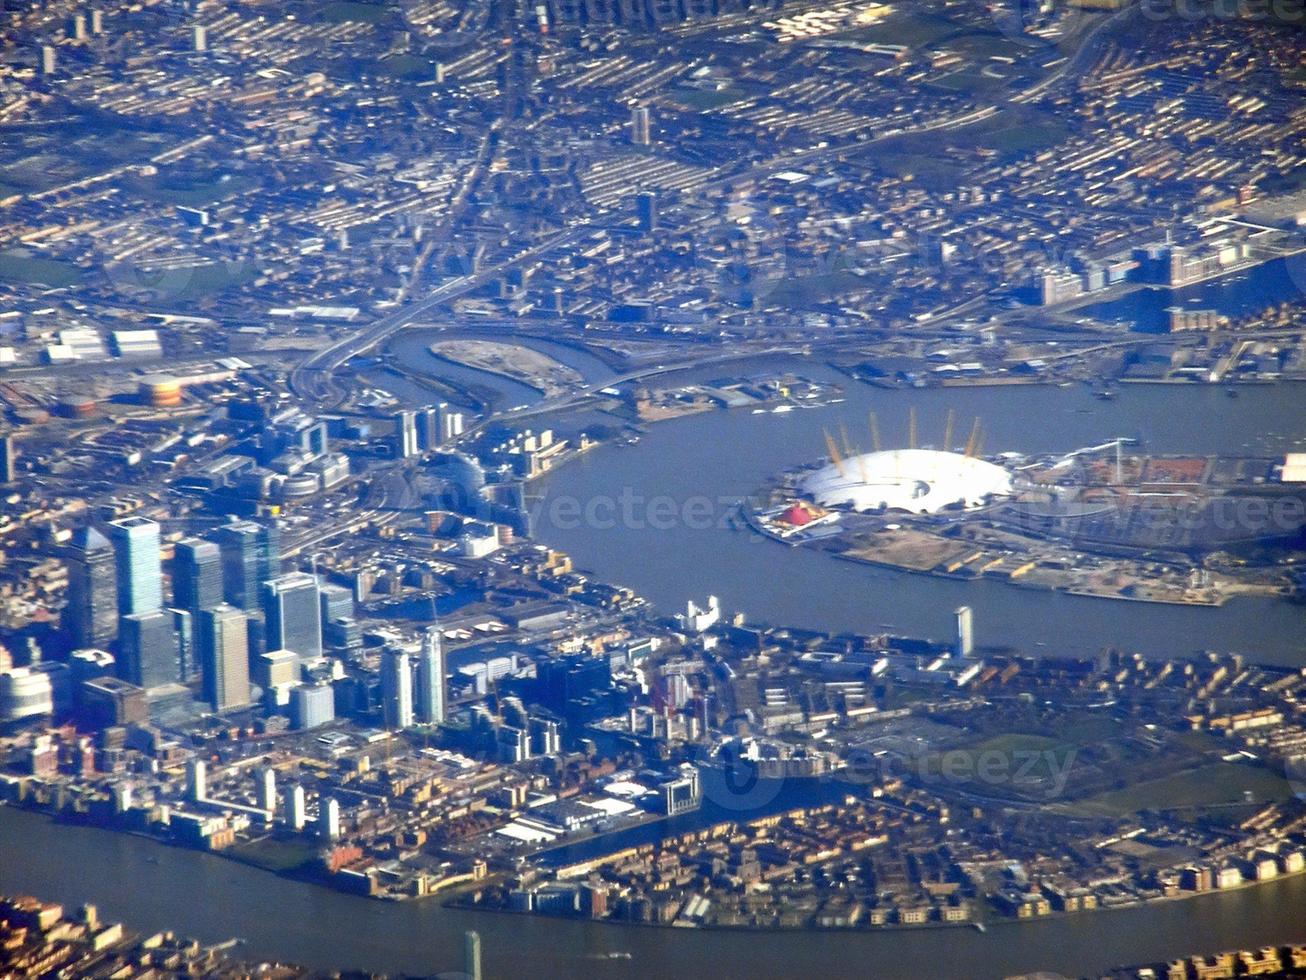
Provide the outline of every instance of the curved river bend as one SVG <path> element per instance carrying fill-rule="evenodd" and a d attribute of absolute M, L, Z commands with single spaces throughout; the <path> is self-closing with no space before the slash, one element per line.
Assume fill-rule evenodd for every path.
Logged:
<path fill-rule="evenodd" d="M 1301 910 L 1306 907 L 1306 875 L 1231 892 L 1125 910 L 1093 913 L 1035 923 L 999 923 L 983 934 L 968 928 L 873 932 L 730 932 L 627 926 L 442 908 L 436 901 L 383 903 L 288 880 L 207 853 L 173 848 L 131 835 L 55 823 L 41 815 L 0 806 L 0 893 L 30 893 L 73 906 L 89 901 L 99 906 L 102 917 L 142 931 L 168 929 L 212 943 L 239 936 L 248 944 L 237 952 L 248 959 L 275 958 L 325 970 L 353 969 L 424 975 L 460 969 L 462 932 L 473 928 L 482 935 L 486 976 L 630 978 L 702 975 L 707 963 L 718 977 L 781 978 L 804 976 L 902 978 L 939 977 L 993 978 L 1046 969 L 1076 976 L 1177 955 L 1302 940 Z"/>
<path fill-rule="evenodd" d="M 1306 385 L 1246 386 L 1235 400 L 1215 386 L 1125 385 L 1111 402 L 1095 399 L 1086 386 L 1059 387 L 1036 385 L 884 390 L 852 382 L 820 363 L 769 359 L 758 364 L 731 366 L 731 375 L 751 369 L 785 369 L 846 384 L 843 403 L 778 415 L 739 409 L 706 413 L 652 425 L 636 447 L 603 446 L 533 483 L 536 536 L 600 578 L 631 587 L 665 611 L 681 610 L 685 601 L 716 593 L 727 611 L 739 610 L 755 620 L 835 631 L 873 632 L 886 628 L 909 635 L 951 638 L 953 608 L 963 603 L 974 607 L 977 645 L 1014 646 L 1031 653 L 1091 654 L 1110 644 L 1158 657 L 1190 654 L 1199 649 L 1244 652 L 1250 659 L 1293 665 L 1306 663 L 1306 608 L 1277 598 L 1237 598 L 1220 608 L 1174 606 L 1074 596 L 1009 586 L 999 582 L 938 579 L 853 564 L 813 550 L 786 547 L 729 525 L 730 503 L 752 493 L 780 472 L 825 456 L 824 433 L 846 430 L 854 447 L 870 448 L 868 414 L 875 411 L 886 447 L 905 446 L 908 409 L 917 410 L 921 445 L 941 441 L 948 409 L 955 410 L 961 440 L 975 415 L 983 419 L 985 453 L 1069 451 L 1124 436 L 1142 439 L 1141 452 L 1275 456 L 1306 445 Z"/>
<path fill-rule="evenodd" d="M 702 497 L 727 501 L 745 496 L 782 470 L 824 454 L 822 430 L 846 427 L 853 442 L 867 446 L 867 414 L 876 411 L 887 444 L 903 444 L 908 406 L 918 409 L 922 444 L 939 439 L 948 409 L 956 409 L 960 432 L 974 414 L 984 417 L 987 451 L 1063 452 L 1121 435 L 1142 437 L 1145 451 L 1270 455 L 1304 445 L 1306 386 L 1246 387 L 1236 400 L 1211 387 L 1125 386 L 1115 402 L 1097 401 L 1082 387 L 963 388 L 886 391 L 858 385 L 817 363 L 769 360 L 728 370 L 789 370 L 846 384 L 845 403 L 782 415 L 719 411 L 652 426 L 636 448 L 603 447 L 535 483 L 538 537 L 604 578 L 630 585 L 668 610 L 715 591 L 726 604 L 774 622 L 869 631 L 886 624 L 903 633 L 946 637 L 957 603 L 975 607 L 977 642 L 1053 652 L 1090 652 L 1109 642 L 1165 657 L 1201 647 L 1243 651 L 1255 658 L 1293 664 L 1306 663 L 1306 609 L 1275 600 L 1236 600 L 1217 610 L 1113 602 L 886 572 L 771 543 L 725 526 L 565 526 L 549 520 L 551 500 L 665 496 L 675 504 Z M 1190 953 L 1301 940 L 1306 876 L 1184 901 L 1033 923 L 1000 923 L 983 935 L 971 929 L 834 933 L 667 930 L 445 909 L 435 902 L 379 903 L 288 880 L 208 854 L 166 847 L 137 837 L 52 822 L 43 816 L 0 806 L 0 892 L 29 892 L 71 904 L 92 901 L 109 917 L 139 929 L 170 929 L 211 942 L 241 936 L 245 955 L 295 961 L 314 967 L 428 974 L 459 969 L 462 931 L 473 927 L 482 934 L 487 976 L 591 977 L 694 976 L 709 962 L 719 976 L 998 977 L 1043 969 L 1078 975 Z M 413 364 L 429 337 L 404 336 Z M 716 378 L 720 370 L 685 374 L 685 380 Z M 493 388 L 494 375 L 465 378 Z M 591 381 L 598 368 L 574 363 Z M 429 354 L 425 369 L 444 373 Z M 513 382 L 503 396 L 523 394 Z M 430 401 L 420 389 L 407 397 Z"/>

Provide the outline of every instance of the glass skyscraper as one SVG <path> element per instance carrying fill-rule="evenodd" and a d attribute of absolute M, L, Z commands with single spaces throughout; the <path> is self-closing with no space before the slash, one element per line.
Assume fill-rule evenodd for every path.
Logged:
<path fill-rule="evenodd" d="M 133 685 L 148 689 L 180 681 L 179 647 L 171 615 L 160 610 L 150 612 L 124 615 L 120 620 L 119 651 L 119 676 Z"/>
<path fill-rule="evenodd" d="M 105 649 L 118 635 L 117 575 L 114 548 L 96 528 L 87 526 L 74 533 L 67 557 L 69 576 L 68 599 L 64 614 L 65 625 L 70 632 L 77 647 Z"/>
<path fill-rule="evenodd" d="M 322 653 L 321 618 L 317 579 L 308 573 L 294 572 L 263 583 L 263 603 L 266 626 L 266 649 L 271 650 L 285 649 L 296 653 L 302 661 L 319 657 Z"/>
<path fill-rule="evenodd" d="M 418 662 L 417 675 L 416 709 L 418 718 L 428 724 L 439 724 L 444 722 L 446 714 L 445 660 L 439 627 L 432 626 L 426 633 Z"/>
<path fill-rule="evenodd" d="M 281 574 L 279 530 L 273 525 L 248 520 L 235 520 L 218 528 L 212 537 L 220 549 L 224 595 L 227 602 L 247 611 L 257 609 L 260 604 L 262 583 Z"/>
<path fill-rule="evenodd" d="M 224 602 L 223 570 L 220 549 L 214 542 L 196 538 L 187 538 L 176 544 L 173 568 L 173 586 L 174 606 L 194 614 L 200 609 L 213 607 Z"/>
<path fill-rule="evenodd" d="M 142 517 L 134 516 L 112 522 L 108 525 L 116 556 L 118 610 L 121 615 L 143 614 L 159 611 L 163 605 L 161 560 L 160 551 L 160 528 L 157 522 Z"/>
<path fill-rule="evenodd" d="M 413 725 L 413 692 L 410 659 L 403 650 L 391 648 L 382 653 L 381 674 L 382 706 L 385 727 L 392 730 L 405 729 Z"/>

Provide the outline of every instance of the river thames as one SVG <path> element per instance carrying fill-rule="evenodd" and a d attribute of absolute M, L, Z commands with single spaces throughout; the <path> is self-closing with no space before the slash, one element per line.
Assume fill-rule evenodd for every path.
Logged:
<path fill-rule="evenodd" d="M 135 836 L 54 822 L 42 815 L 0 806 L 0 892 L 33 894 L 73 906 L 89 901 L 98 905 L 103 918 L 122 921 L 136 930 L 169 930 L 213 943 L 237 936 L 246 942 L 239 955 L 296 962 L 324 970 L 353 969 L 427 975 L 460 969 L 462 931 L 475 928 L 482 935 L 486 976 L 633 978 L 700 975 L 709 965 L 714 976 L 762 978 L 799 976 L 909 978 L 944 976 L 994 978 L 1043 969 L 1075 976 L 1176 955 L 1301 940 L 1300 910 L 1306 906 L 1306 875 L 1235 891 L 1123 910 L 1092 913 L 1034 923 L 1000 922 L 982 934 L 970 928 L 930 928 L 911 931 L 781 932 L 691 930 L 605 924 L 444 908 L 435 901 L 383 903 L 285 879 L 211 854 L 171 847 Z"/>
<path fill-rule="evenodd" d="M 536 536 L 602 579 L 631 587 L 667 613 L 715 593 L 725 608 L 759 621 L 837 631 L 880 632 L 949 639 L 954 607 L 965 603 L 975 610 L 975 642 L 1038 653 L 1091 654 L 1110 644 L 1156 657 L 1191 654 L 1202 649 L 1243 653 L 1253 660 L 1293 665 L 1306 663 L 1306 607 L 1276 598 L 1236 598 L 1219 608 L 1176 606 L 1085 597 L 1019 588 L 997 582 L 940 579 L 853 564 L 820 552 L 788 547 L 731 527 L 725 518 L 735 502 L 785 470 L 823 457 L 825 432 L 847 431 L 852 444 L 869 449 L 868 414 L 875 411 L 886 447 L 907 445 L 907 412 L 917 411 L 921 444 L 941 441 L 948 410 L 957 412 L 959 432 L 968 430 L 972 416 L 983 419 L 985 452 L 1061 453 L 1124 436 L 1141 440 L 1140 452 L 1274 456 L 1306 446 L 1306 385 L 1246 386 L 1235 400 L 1213 385 L 1123 385 L 1115 400 L 1098 400 L 1087 386 L 1024 385 L 885 390 L 855 382 L 819 362 L 791 358 L 730 366 L 729 374 L 782 369 L 846 385 L 843 403 L 784 414 L 715 411 L 652 425 L 636 447 L 603 446 L 537 480 L 532 489 Z M 577 509 L 610 518 L 609 501 L 636 500 L 635 519 L 576 520 Z"/>
<path fill-rule="evenodd" d="M 955 605 L 975 608 L 977 642 L 1048 654 L 1087 654 L 1112 644 L 1156 657 L 1188 655 L 1202 649 L 1244 652 L 1251 660 L 1306 665 L 1306 608 L 1277 599 L 1237 599 L 1217 609 L 1119 602 L 1020 589 L 995 583 L 940 580 L 845 563 L 814 551 L 791 549 L 729 526 L 732 505 L 784 470 L 824 456 L 823 432 L 846 429 L 853 443 L 869 449 L 868 414 L 875 411 L 886 445 L 905 445 L 908 411 L 915 408 L 923 445 L 940 441 L 948 411 L 956 411 L 960 432 L 974 415 L 983 418 L 986 452 L 1062 453 L 1122 436 L 1140 439 L 1142 452 L 1273 456 L 1306 447 L 1306 385 L 1248 386 L 1233 400 L 1215 386 L 1125 385 L 1111 402 L 1095 399 L 1088 387 L 1020 386 L 884 390 L 855 382 L 814 358 L 768 359 L 663 378 L 669 384 L 766 371 L 790 371 L 845 387 L 843 402 L 784 414 L 718 411 L 653 425 L 635 447 L 603 446 L 533 483 L 534 534 L 604 580 L 627 584 L 668 613 L 711 593 L 755 620 L 827 629 L 949 637 Z M 210 855 L 0 808 L 0 891 L 27 891 L 73 904 L 89 900 L 136 929 L 168 928 L 212 942 L 241 936 L 249 956 L 279 958 L 318 967 L 430 974 L 458 969 L 463 930 L 475 928 L 483 937 L 487 975 L 619 977 L 697 975 L 706 965 L 721 976 L 998 977 L 1043 969 L 1079 976 L 1127 963 L 1302 939 L 1300 910 L 1306 906 L 1306 876 L 1183 901 L 1032 923 L 994 923 L 984 935 L 970 928 L 869 932 L 741 932 L 657 929 L 447 909 L 435 902 L 378 903 L 279 877 Z M 540 394 L 516 381 L 439 362 L 425 350 L 438 333 L 413 330 L 390 346 L 407 367 L 494 392 L 499 408 L 534 402 Z M 558 500 L 576 505 L 624 499 L 640 500 L 635 520 L 558 521 Z M 596 358 L 535 341 L 594 382 L 608 370 Z M 368 374 L 411 405 L 432 401 L 430 391 L 389 374 Z M 648 506 L 657 499 L 682 516 L 688 503 L 707 503 L 707 519 L 650 521 Z"/>

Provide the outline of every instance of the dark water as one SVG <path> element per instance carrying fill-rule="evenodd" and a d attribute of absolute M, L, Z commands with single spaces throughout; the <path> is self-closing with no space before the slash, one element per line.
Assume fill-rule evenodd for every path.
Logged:
<path fill-rule="evenodd" d="M 1216 387 L 1125 385 L 1115 401 L 1098 401 L 1086 387 L 1018 386 L 887 391 L 851 382 L 821 364 L 791 361 L 732 366 L 731 372 L 781 367 L 847 384 L 845 403 L 781 415 L 718 411 L 654 425 L 636 447 L 605 446 L 533 483 L 536 535 L 600 577 L 635 589 L 666 611 L 679 611 L 686 600 L 717 594 L 727 611 L 738 610 L 757 620 L 835 630 L 874 631 L 886 625 L 900 633 L 948 639 L 956 605 L 974 607 L 976 643 L 1019 646 L 1030 652 L 1091 653 L 1110 643 L 1160 658 L 1204 649 L 1239 651 L 1267 662 L 1306 664 L 1306 608 L 1278 599 L 1238 598 L 1218 609 L 1123 602 L 1030 590 L 988 581 L 952 581 L 859 566 L 815 551 L 784 546 L 727 526 L 729 506 L 783 470 L 825 456 L 824 433 L 845 429 L 854 448 L 870 449 L 868 413 L 875 410 L 885 447 L 906 446 L 908 410 L 917 410 L 921 444 L 940 444 L 949 408 L 958 414 L 954 447 L 964 440 L 974 416 L 982 417 L 985 453 L 1068 451 L 1125 436 L 1141 439 L 1143 452 L 1273 456 L 1306 445 L 1306 385 L 1248 386 L 1233 400 Z"/>
<path fill-rule="evenodd" d="M 279 878 L 210 854 L 171 848 L 128 835 L 53 823 L 41 815 L 0 807 L 0 892 L 28 892 L 73 906 L 91 900 L 105 917 L 139 930 L 169 929 L 209 942 L 245 938 L 244 957 L 289 960 L 320 969 L 357 969 L 424 974 L 459 970 L 463 930 L 476 929 L 482 935 L 485 976 L 632 978 L 717 976 L 722 977 L 951 977 L 990 978 L 1044 969 L 1080 976 L 1120 965 L 1184 954 L 1305 939 L 1306 877 L 1301 876 L 1235 892 L 1129 910 L 1106 912 L 1032 924 L 1000 923 L 981 934 L 971 929 L 839 933 L 721 932 L 635 927 L 447 909 L 433 902 L 381 903 Z M 608 959 L 610 952 L 629 953 L 630 959 Z"/>
<path fill-rule="evenodd" d="M 1140 290 L 1113 301 L 1084 307 L 1080 312 L 1105 321 L 1121 320 L 1133 323 L 1136 331 L 1164 333 L 1168 330 L 1167 307 L 1180 306 L 1189 309 L 1213 309 L 1232 318 L 1246 316 L 1282 302 L 1299 300 L 1306 291 L 1306 253 L 1259 265 L 1244 272 L 1179 289 L 1152 288 Z"/>
<path fill-rule="evenodd" d="M 539 390 L 507 376 L 462 365 L 432 355 L 428 348 L 439 340 L 464 339 L 507 340 L 506 336 L 487 334 L 480 335 L 457 331 L 414 329 L 405 331 L 387 345 L 386 351 L 407 369 L 438 378 L 457 387 L 483 390 L 490 393 L 496 410 L 503 411 L 521 405 L 532 405 L 543 396 Z M 538 351 L 576 370 L 588 382 L 595 382 L 615 374 L 602 360 L 585 351 L 569 345 L 535 338 L 511 338 L 513 343 Z M 372 371 L 367 374 L 371 383 L 390 392 L 407 404 L 424 405 L 434 400 L 434 396 L 426 387 L 388 372 Z"/>

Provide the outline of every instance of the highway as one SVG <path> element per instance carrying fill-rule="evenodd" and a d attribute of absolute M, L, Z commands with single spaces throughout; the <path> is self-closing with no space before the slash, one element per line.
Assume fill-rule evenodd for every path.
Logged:
<path fill-rule="evenodd" d="M 537 245 L 527 248 L 510 259 L 471 275 L 458 277 L 441 284 L 421 299 L 400 308 L 375 321 L 360 332 L 349 334 L 310 356 L 293 369 L 288 378 L 289 387 L 297 397 L 323 405 L 337 404 L 346 394 L 335 382 L 333 374 L 349 360 L 375 347 L 412 321 L 419 319 L 444 303 L 475 290 L 513 265 L 530 259 L 579 237 L 585 228 L 577 227 L 558 234 Z"/>
<path fill-rule="evenodd" d="M 322 404 L 336 404 L 345 396 L 332 375 L 350 359 L 371 349 L 411 322 L 451 300 L 475 290 L 510 267 L 556 247 L 568 244 L 587 228 L 578 224 L 507 260 L 472 275 L 455 278 L 440 285 L 422 299 L 402 306 L 360 331 L 340 339 L 309 357 L 291 372 L 288 385 L 295 396 Z M 1081 69 L 1085 60 L 1099 50 L 1099 41 L 1131 8 L 1126 8 L 1091 26 L 1084 34 L 1075 52 L 1051 74 L 1024 90 L 993 103 L 963 113 L 911 126 L 856 144 L 817 147 L 783 155 L 716 177 L 700 186 L 700 190 L 722 187 L 799 165 L 860 153 L 882 142 L 906 136 L 965 128 L 995 115 L 1003 104 L 1028 103 L 1072 72 Z M 476 164 L 471 168 L 440 227 L 432 233 L 436 239 L 446 233 L 461 214 L 469 194 L 485 169 L 499 124 L 497 120 L 483 142 Z"/>
<path fill-rule="evenodd" d="M 513 266 L 579 239 L 591 227 L 577 222 L 572 227 L 522 251 L 511 258 L 476 273 L 446 281 L 418 301 L 408 302 L 401 292 L 402 306 L 357 332 L 344 336 L 304 360 L 289 374 L 288 385 L 295 396 L 323 407 L 336 405 L 347 396 L 333 375 L 351 359 L 376 347 L 403 328 L 453 299 L 470 293 Z M 879 143 L 905 136 L 964 128 L 994 116 L 1002 106 L 1028 103 L 1083 65 L 1086 59 L 1099 50 L 1099 40 L 1127 13 L 1127 8 L 1087 28 L 1074 53 L 1052 73 L 1021 92 L 973 110 L 913 126 L 853 145 L 821 146 L 776 157 L 712 179 L 700 186 L 700 190 L 718 188 L 803 164 L 860 153 Z M 496 421 L 516 421 L 572 407 L 596 396 L 605 388 L 689 368 L 757 356 L 806 352 L 807 347 L 790 345 L 689 359 L 629 371 L 517 410 L 489 414 L 466 431 L 469 438 Z M 298 553 L 346 532 L 394 519 L 397 510 L 383 502 L 311 532 L 288 547 L 287 554 Z M 436 235 L 446 234 L 461 213 L 469 193 L 488 162 L 498 124 L 497 120 Z M 935 325 L 955 318 L 981 300 L 980 296 L 931 321 Z M 414 460 L 403 460 L 385 468 L 375 476 L 384 479 L 414 465 Z"/>

